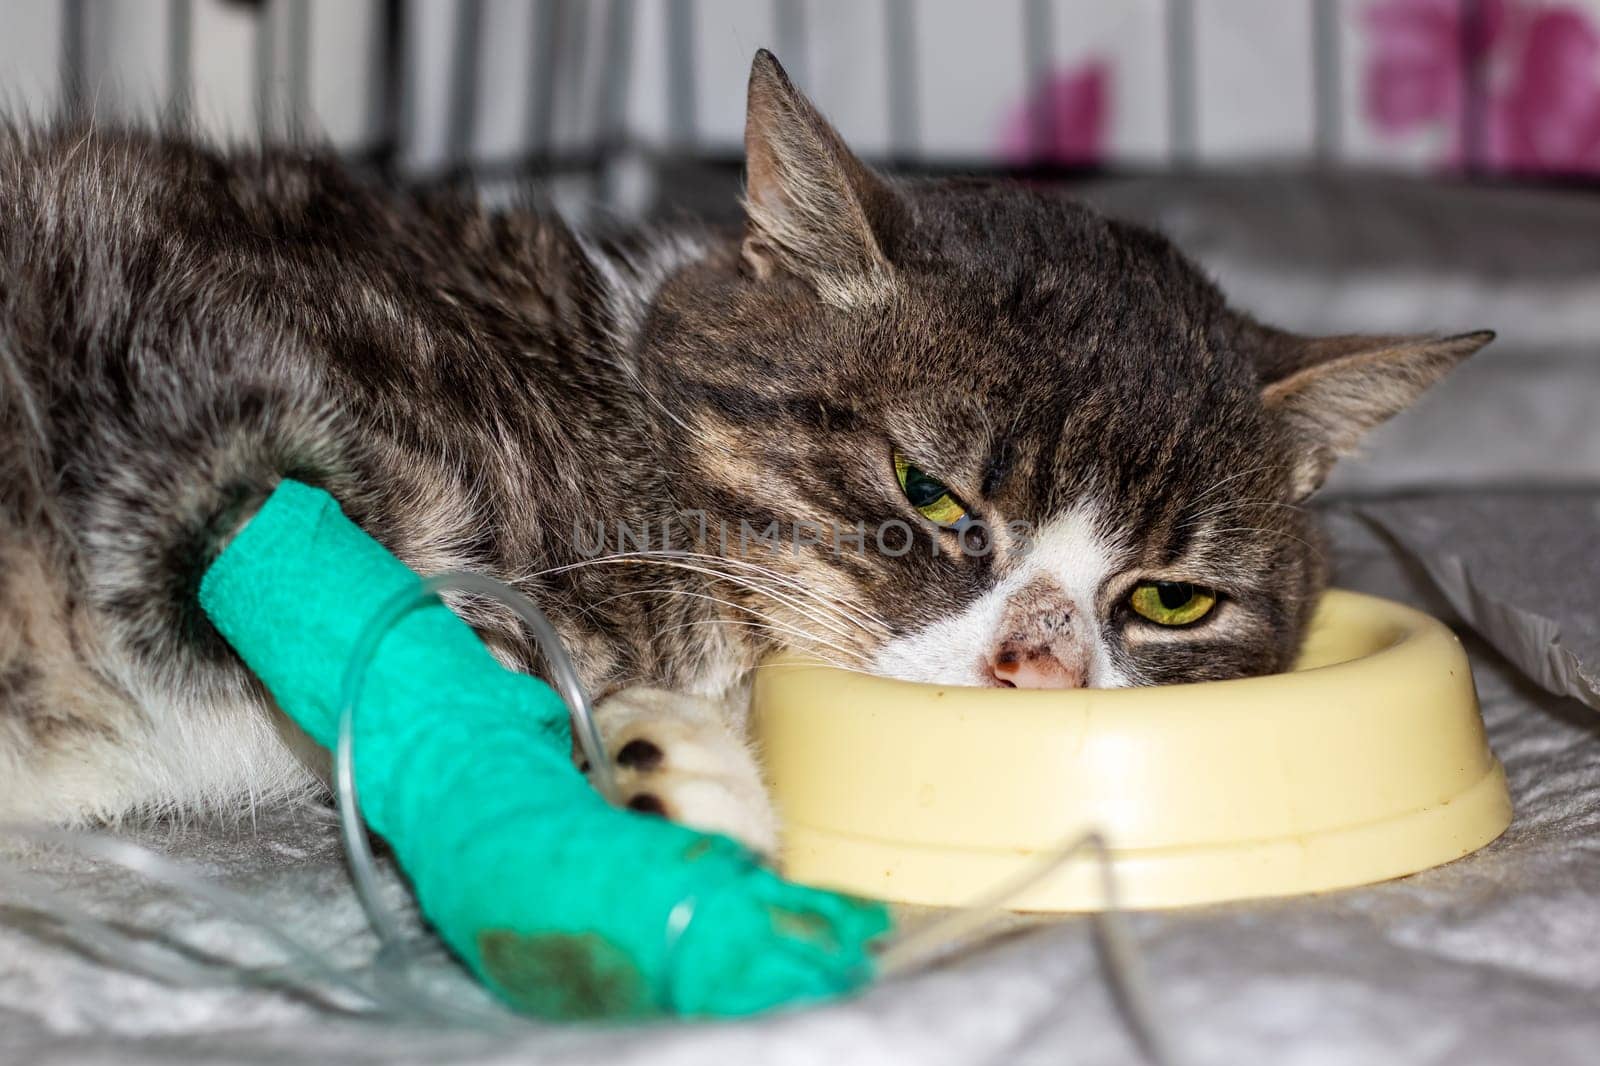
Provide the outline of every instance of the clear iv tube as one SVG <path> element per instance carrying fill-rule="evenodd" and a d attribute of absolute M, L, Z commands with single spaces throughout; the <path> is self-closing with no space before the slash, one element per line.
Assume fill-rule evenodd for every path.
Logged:
<path fill-rule="evenodd" d="M 513 610 L 533 635 L 553 685 L 569 709 L 575 736 L 590 767 L 591 779 L 609 802 L 616 799 L 613 769 L 596 726 L 592 705 L 564 645 L 544 614 L 527 596 L 493 578 L 456 571 L 425 579 L 419 586 L 390 597 L 361 632 L 344 672 L 334 768 L 336 803 L 352 879 L 361 903 L 385 947 L 397 950 L 404 942 L 404 935 L 379 897 L 375 864 L 361 818 L 355 778 L 354 719 L 368 669 L 380 643 L 401 618 L 419 608 L 440 601 L 444 592 L 459 591 L 487 597 Z"/>

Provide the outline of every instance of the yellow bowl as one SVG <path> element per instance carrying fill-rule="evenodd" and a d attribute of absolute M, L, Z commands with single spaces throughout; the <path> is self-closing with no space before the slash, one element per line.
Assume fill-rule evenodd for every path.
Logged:
<path fill-rule="evenodd" d="M 1319 891 L 1389 880 L 1459 858 L 1496 839 L 1512 818 L 1504 772 L 1486 742 L 1467 658 L 1455 634 L 1427 615 L 1383 599 L 1331 590 L 1319 606 L 1296 669 L 1269 677 L 1143 689 L 1044 691 L 948 687 L 890 680 L 795 660 L 776 660 L 757 672 L 753 709 L 756 734 L 783 823 L 783 871 L 794 879 L 891 901 L 935 905 L 966 905 L 1088 830 L 1099 830 L 1110 847 L 1123 906 L 1162 907 Z M 1093 910 L 1104 903 L 1093 866 L 1079 861 L 1062 866 L 1009 904 L 1019 911 Z"/>

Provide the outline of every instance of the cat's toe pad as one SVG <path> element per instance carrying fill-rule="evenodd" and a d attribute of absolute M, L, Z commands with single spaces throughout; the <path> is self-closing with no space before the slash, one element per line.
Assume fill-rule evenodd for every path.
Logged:
<path fill-rule="evenodd" d="M 750 749 L 716 715 L 706 714 L 694 699 L 651 690 L 645 693 L 625 692 L 607 701 L 597 712 L 610 756 L 620 805 L 637 812 L 664 817 L 700 830 L 726 834 L 765 858 L 775 854 L 777 826 L 768 796 Z"/>
<path fill-rule="evenodd" d="M 615 761 L 617 766 L 642 772 L 649 772 L 657 770 L 665 757 L 659 746 L 647 739 L 641 737 L 630 740 L 616 752 Z"/>
<path fill-rule="evenodd" d="M 696 745 L 692 736 L 681 736 L 672 741 L 635 737 L 615 749 L 613 770 L 622 804 L 635 812 L 661 816 L 701 830 L 726 834 L 767 858 L 775 852 L 776 828 L 762 782 L 752 768 L 717 759 L 717 753 Z"/>

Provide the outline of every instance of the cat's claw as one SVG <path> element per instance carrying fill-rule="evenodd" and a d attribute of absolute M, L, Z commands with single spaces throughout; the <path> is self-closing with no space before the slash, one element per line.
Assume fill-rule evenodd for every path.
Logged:
<path fill-rule="evenodd" d="M 768 860 L 776 853 L 777 821 L 754 758 L 735 725 L 736 718 L 715 701 L 656 689 L 627 689 L 605 700 L 596 709 L 596 718 L 612 762 L 620 803 L 633 811 L 665 817 L 696 829 L 726 834 Z"/>

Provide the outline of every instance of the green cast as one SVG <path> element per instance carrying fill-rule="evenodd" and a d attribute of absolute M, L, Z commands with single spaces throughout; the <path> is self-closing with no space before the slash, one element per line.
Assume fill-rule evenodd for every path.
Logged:
<path fill-rule="evenodd" d="M 735 1016 L 847 994 L 871 979 L 868 943 L 889 926 L 882 906 L 783 881 L 732 840 L 609 806 L 572 765 L 568 711 L 543 681 L 503 669 L 467 625 L 442 604 L 432 603 L 407 614 L 384 638 L 371 662 L 355 721 L 356 785 L 367 822 L 393 849 L 428 919 L 458 956 L 509 1004 L 545 1018 Z M 292 719 L 331 751 L 337 742 L 340 684 L 357 639 L 378 608 L 422 579 L 348 519 L 327 492 L 285 480 L 206 572 L 199 595 L 205 611 Z"/>

